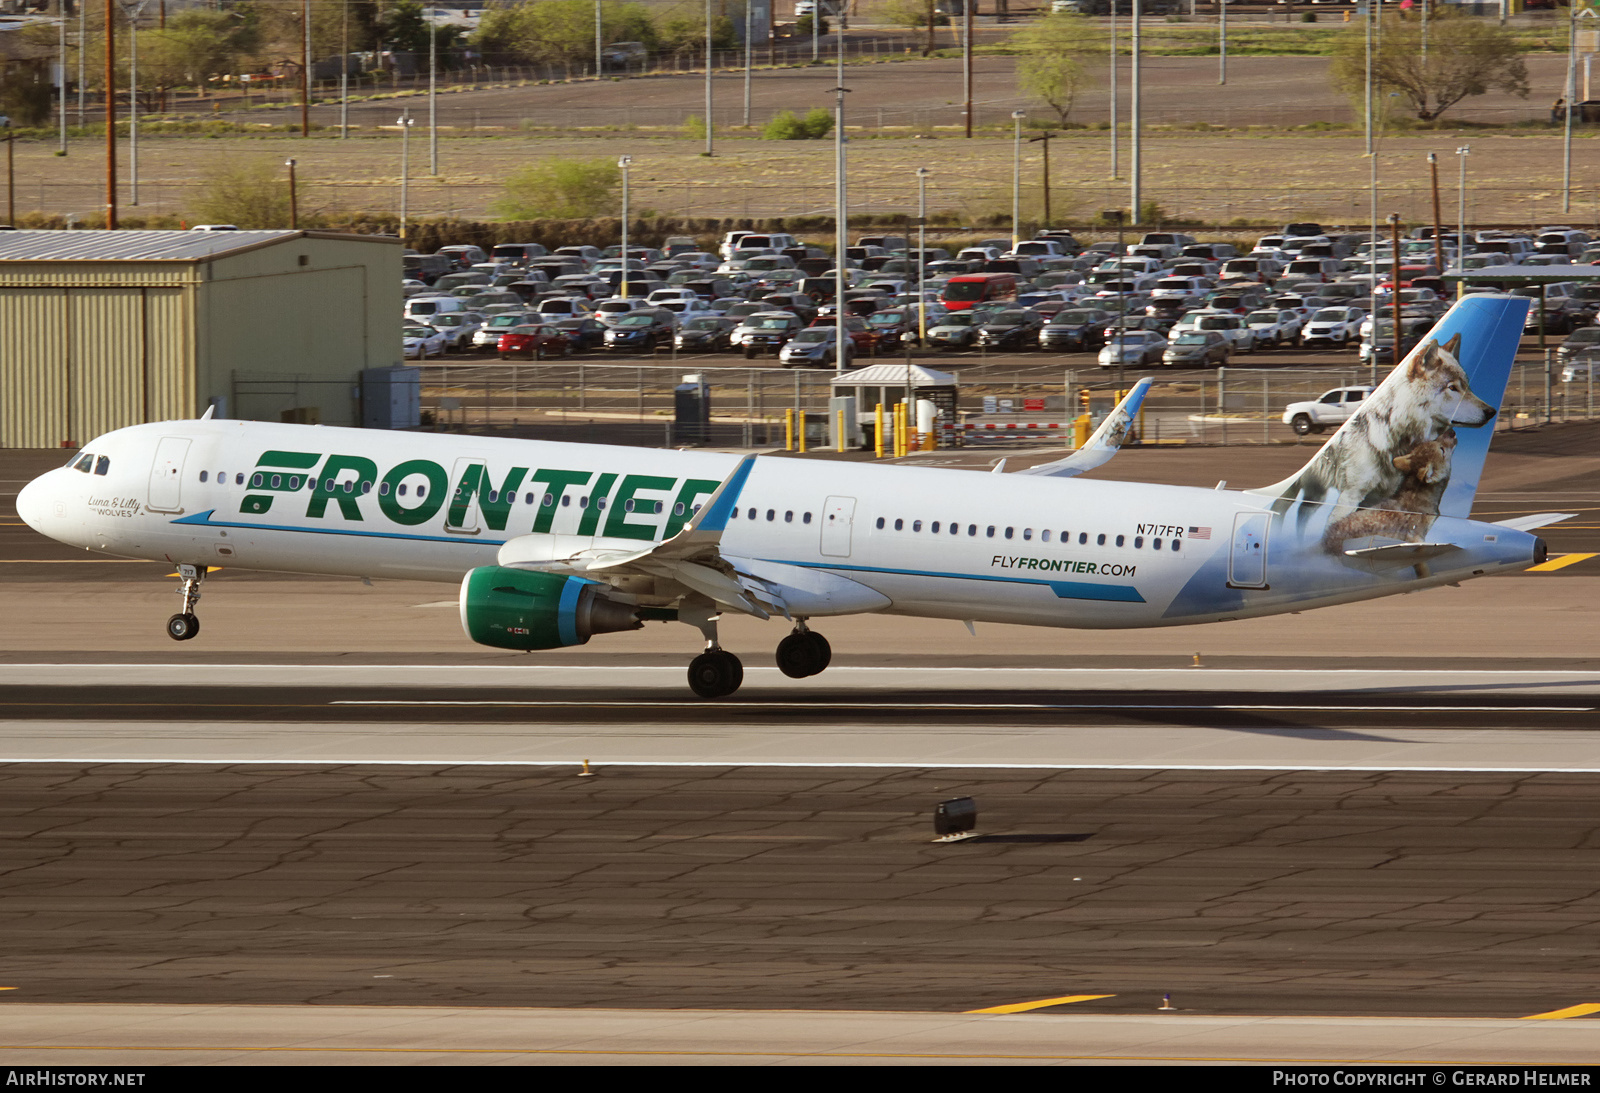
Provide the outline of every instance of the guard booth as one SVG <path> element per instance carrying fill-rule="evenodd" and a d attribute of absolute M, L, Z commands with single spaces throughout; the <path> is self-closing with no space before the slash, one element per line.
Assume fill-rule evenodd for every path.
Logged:
<path fill-rule="evenodd" d="M 932 402 L 939 422 L 954 423 L 957 417 L 959 379 L 956 375 L 902 362 L 876 364 L 838 375 L 832 380 L 830 405 L 844 405 L 835 400 L 854 398 L 856 428 L 862 445 L 869 447 L 876 443 L 877 406 L 883 406 L 886 430 L 892 406 L 905 401 L 909 384 L 913 406 L 922 402 Z"/>

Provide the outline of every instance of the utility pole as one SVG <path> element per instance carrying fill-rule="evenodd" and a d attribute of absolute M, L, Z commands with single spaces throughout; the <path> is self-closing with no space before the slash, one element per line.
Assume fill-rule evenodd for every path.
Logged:
<path fill-rule="evenodd" d="M 310 73 L 310 52 L 311 33 L 309 0 L 302 0 L 303 33 L 302 38 L 302 86 L 301 91 L 302 137 L 309 137 Z"/>
<path fill-rule="evenodd" d="M 285 161 L 288 172 L 289 212 L 289 226 L 292 230 L 298 228 L 296 180 L 296 161 L 293 157 Z"/>
<path fill-rule="evenodd" d="M 1052 226 L 1050 188 L 1050 169 L 1049 142 L 1055 134 L 1047 131 L 1041 136 L 1030 138 L 1028 143 L 1037 143 L 1042 142 L 1042 182 L 1043 214 L 1041 227 L 1047 228 Z"/>
<path fill-rule="evenodd" d="M 1443 255 L 1441 213 L 1437 157 L 1435 153 L 1430 152 L 1427 157 L 1430 168 L 1432 192 L 1435 264 L 1438 271 L 1441 275 L 1446 268 Z"/>

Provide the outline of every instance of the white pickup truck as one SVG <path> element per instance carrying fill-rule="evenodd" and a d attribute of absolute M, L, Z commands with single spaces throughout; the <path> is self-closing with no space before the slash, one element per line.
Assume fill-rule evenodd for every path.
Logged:
<path fill-rule="evenodd" d="M 1328 391 L 1315 400 L 1290 404 L 1283 413 L 1282 421 L 1293 427 L 1296 434 L 1302 436 L 1340 425 L 1358 410 L 1363 402 L 1375 389 L 1370 386 L 1353 386 Z"/>

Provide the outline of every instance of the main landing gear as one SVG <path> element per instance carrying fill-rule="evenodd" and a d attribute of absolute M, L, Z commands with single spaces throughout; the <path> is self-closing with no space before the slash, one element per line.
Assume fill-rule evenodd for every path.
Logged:
<path fill-rule="evenodd" d="M 803 622 L 799 622 L 794 631 L 780 642 L 776 651 L 777 666 L 787 677 L 799 679 L 819 674 L 826 669 L 831 660 L 831 647 L 823 636 L 808 629 Z"/>
<path fill-rule="evenodd" d="M 734 693 L 742 684 L 744 672 L 741 661 L 733 654 L 721 648 L 717 641 L 714 617 L 694 620 L 707 638 L 706 650 L 692 661 L 688 670 L 688 683 L 698 697 L 709 699 L 726 697 Z M 810 631 L 802 621 L 797 623 L 796 629 L 779 643 L 776 653 L 777 666 L 788 677 L 798 679 L 820 674 L 831 661 L 831 648 L 824 636 Z"/>
<path fill-rule="evenodd" d="M 166 624 L 166 632 L 173 640 L 184 641 L 194 638 L 200 631 L 200 622 L 193 609 L 201 597 L 199 587 L 208 572 L 208 567 L 180 564 L 177 568 L 182 581 L 181 586 L 177 591 L 183 596 L 183 604 L 181 612 L 170 617 Z"/>

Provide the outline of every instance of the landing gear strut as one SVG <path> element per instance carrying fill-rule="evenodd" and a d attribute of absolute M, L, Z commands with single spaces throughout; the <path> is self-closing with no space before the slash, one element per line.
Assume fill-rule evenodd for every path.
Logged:
<path fill-rule="evenodd" d="M 692 661 L 688 670 L 688 684 L 700 698 L 712 699 L 725 697 L 735 692 L 743 682 L 743 665 L 735 655 L 721 648 L 717 636 L 717 623 L 721 611 L 708 602 L 686 604 L 680 608 L 679 620 L 695 626 L 700 630 L 706 641 L 706 650 Z"/>
<path fill-rule="evenodd" d="M 831 647 L 823 636 L 807 629 L 803 621 L 796 624 L 796 629 L 779 643 L 776 652 L 777 667 L 788 677 L 799 679 L 819 674 L 826 669 L 831 660 Z"/>
<path fill-rule="evenodd" d="M 208 567 L 179 564 L 178 571 L 183 583 L 178 591 L 184 598 L 181 612 L 170 617 L 166 624 L 166 632 L 173 640 L 184 641 L 194 638 L 200 631 L 200 622 L 193 609 L 201 597 L 199 586 L 208 572 Z"/>

